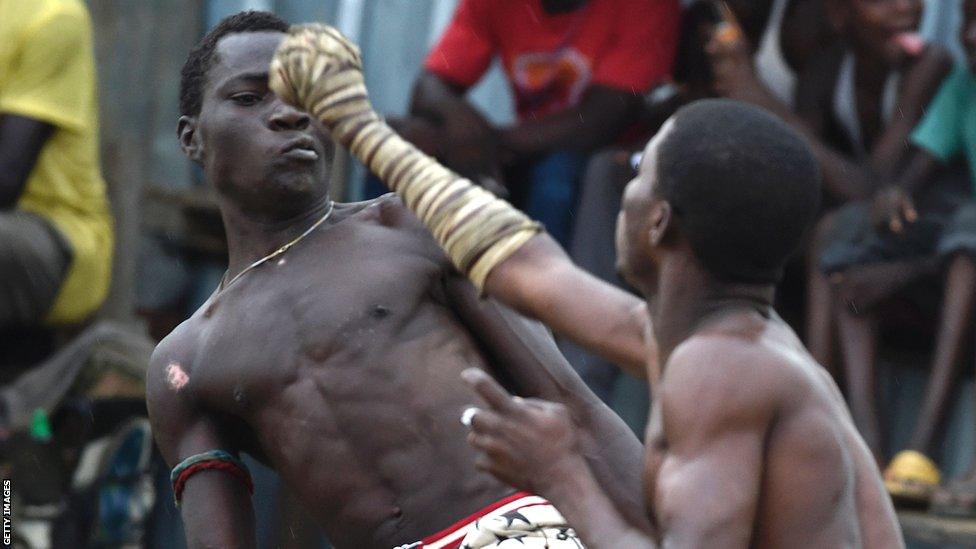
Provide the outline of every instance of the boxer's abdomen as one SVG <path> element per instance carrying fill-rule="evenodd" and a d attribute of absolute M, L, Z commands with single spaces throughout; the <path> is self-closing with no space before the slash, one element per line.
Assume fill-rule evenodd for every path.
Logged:
<path fill-rule="evenodd" d="M 208 360 L 219 361 L 225 369 L 197 368 L 196 387 L 214 407 L 244 419 L 272 465 L 340 547 L 390 547 L 418 539 L 444 528 L 513 491 L 474 469 L 475 454 L 466 443 L 467 430 L 458 421 L 463 409 L 479 400 L 460 378 L 460 371 L 471 366 L 488 367 L 477 345 L 452 311 L 433 298 L 445 265 L 439 257 L 429 257 L 430 244 L 407 232 L 347 221 L 309 239 L 309 245 L 285 254 L 286 263 L 256 270 L 221 297 L 210 317 L 201 320 L 202 349 L 200 366 Z"/>

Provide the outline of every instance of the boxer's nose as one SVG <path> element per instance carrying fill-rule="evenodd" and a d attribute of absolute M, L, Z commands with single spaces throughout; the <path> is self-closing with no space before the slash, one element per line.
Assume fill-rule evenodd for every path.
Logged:
<path fill-rule="evenodd" d="M 280 101 L 272 113 L 269 119 L 269 124 L 272 129 L 277 131 L 288 130 L 304 130 L 308 128 L 311 122 L 310 116 L 306 113 L 290 105 Z"/>

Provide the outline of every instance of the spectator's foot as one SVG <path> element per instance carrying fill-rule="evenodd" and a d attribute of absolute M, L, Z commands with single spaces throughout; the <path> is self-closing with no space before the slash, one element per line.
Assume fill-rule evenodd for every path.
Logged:
<path fill-rule="evenodd" d="M 933 493 L 930 511 L 934 514 L 962 518 L 976 518 L 976 478 L 972 477 L 951 481 L 947 486 L 939 488 Z"/>
<path fill-rule="evenodd" d="M 904 450 L 895 456 L 884 471 L 884 480 L 886 488 L 897 506 L 924 506 L 930 501 L 940 482 L 941 474 L 935 463 L 922 453 L 911 450 Z"/>

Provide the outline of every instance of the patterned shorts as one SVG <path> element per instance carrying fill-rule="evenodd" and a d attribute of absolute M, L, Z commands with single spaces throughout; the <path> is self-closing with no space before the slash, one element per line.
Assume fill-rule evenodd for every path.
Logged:
<path fill-rule="evenodd" d="M 580 549 L 584 546 L 572 528 L 568 526 L 559 511 L 543 498 L 520 491 L 464 519 L 444 530 L 415 543 L 400 546 L 395 549 L 506 549 L 510 548 L 530 549 L 534 548 L 569 549 Z"/>

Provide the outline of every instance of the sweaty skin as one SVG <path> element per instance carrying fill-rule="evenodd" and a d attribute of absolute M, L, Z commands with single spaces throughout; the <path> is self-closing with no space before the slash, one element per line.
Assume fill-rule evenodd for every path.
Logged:
<path fill-rule="evenodd" d="M 564 418 L 565 409 L 544 403 L 515 401 L 487 377 L 467 375 L 492 408 L 474 415 L 471 444 L 484 451 L 492 451 L 498 461 L 484 460 L 484 467 L 509 483 L 545 494 L 575 526 L 590 548 L 713 547 L 854 547 L 887 548 L 902 546 L 894 516 L 870 453 L 858 434 L 836 385 L 825 371 L 815 363 L 786 324 L 775 316 L 767 317 L 755 311 L 729 309 L 718 314 L 674 351 L 658 387 L 646 436 L 644 493 L 661 537 L 656 539 L 615 519 L 583 461 L 576 457 L 571 423 Z M 552 442 L 544 447 L 531 444 L 541 436 Z M 534 463 L 550 464 L 539 470 Z"/>
<path fill-rule="evenodd" d="M 469 442 L 484 453 L 479 465 L 509 483 L 549 497 L 592 548 L 709 547 L 861 547 L 884 549 L 904 546 L 894 513 L 872 456 L 857 431 L 837 386 L 772 309 L 773 287 L 721 283 L 697 265 L 687 244 L 657 252 L 659 265 L 651 267 L 651 240 L 663 238 L 668 227 L 661 200 L 654 197 L 656 147 L 668 130 L 668 125 L 648 146 L 639 175 L 628 185 L 618 228 L 618 257 L 627 279 L 648 298 L 648 306 L 663 365 L 659 373 L 649 369 L 654 404 L 646 434 L 643 495 L 657 529 L 656 536 L 630 526 L 620 518 L 583 461 L 566 407 L 529 399 L 514 399 L 487 377 L 471 371 L 465 375 L 490 407 L 474 415 Z M 532 316 L 545 319 L 552 309 L 572 310 L 569 303 L 588 299 L 582 289 L 558 284 L 569 276 L 553 279 L 547 271 L 568 272 L 575 268 L 544 236 L 538 236 L 496 268 L 487 279 L 486 292 Z M 549 289 L 542 304 L 534 297 L 546 278 Z"/>
<path fill-rule="evenodd" d="M 148 375 L 148 403 L 155 437 L 170 467 L 192 455 L 214 449 L 248 453 L 276 470 L 337 548 L 381 549 L 417 541 L 515 491 L 474 466 L 476 452 L 468 446 L 459 416 L 476 395 L 458 375 L 469 366 L 492 372 L 516 393 L 565 402 L 587 439 L 594 469 L 637 522 L 643 520 L 639 494 L 640 444 L 623 423 L 591 394 L 560 356 L 546 330 L 489 301 L 479 300 L 473 287 L 458 274 L 421 225 L 394 195 L 363 203 L 336 205 L 332 217 L 278 259 L 252 270 L 211 298 L 156 348 Z M 209 71 L 201 115 L 180 119 L 181 143 L 189 156 L 203 165 L 209 183 L 217 190 L 228 236 L 230 255 L 228 280 L 256 260 L 302 233 L 326 212 L 328 142 L 323 129 L 268 91 L 266 71 L 282 33 L 232 33 L 218 43 L 216 63 Z M 254 547 L 254 512 L 245 486 L 230 475 L 208 470 L 188 479 L 181 506 L 190 547 Z M 299 141 L 306 150 L 290 154 L 285 149 Z"/>

